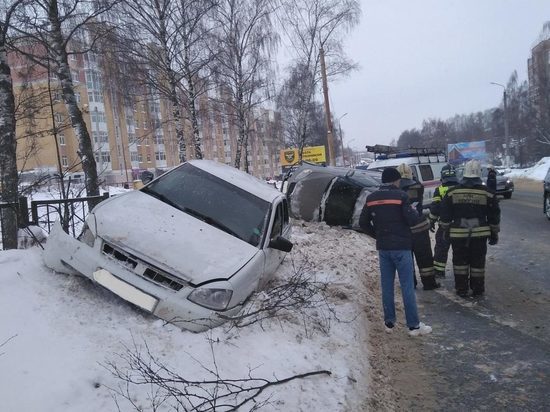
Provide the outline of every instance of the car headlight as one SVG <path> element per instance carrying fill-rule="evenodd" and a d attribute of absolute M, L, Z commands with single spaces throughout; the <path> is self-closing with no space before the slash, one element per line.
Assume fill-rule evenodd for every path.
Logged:
<path fill-rule="evenodd" d="M 93 248 L 96 236 L 94 234 L 90 229 L 88 225 L 85 222 L 82 232 L 78 238 L 78 240 Z"/>
<path fill-rule="evenodd" d="M 81 234 L 78 236 L 78 240 L 93 248 L 96 236 L 95 218 L 93 214 L 89 214 L 88 218 L 84 224 Z"/>
<path fill-rule="evenodd" d="M 218 310 L 225 310 L 229 304 L 233 293 L 233 291 L 228 289 L 212 288 L 198 288 L 189 294 L 188 299 L 192 302 L 209 309 Z"/>

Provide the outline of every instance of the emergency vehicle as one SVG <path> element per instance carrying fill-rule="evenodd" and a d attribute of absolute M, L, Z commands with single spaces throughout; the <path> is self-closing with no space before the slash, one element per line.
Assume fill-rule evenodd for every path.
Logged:
<path fill-rule="evenodd" d="M 381 171 L 386 168 L 390 167 L 397 168 L 398 164 L 405 163 L 411 167 L 415 180 L 421 183 L 424 187 L 423 209 L 430 207 L 434 191 L 441 184 L 440 177 L 442 168 L 447 164 L 447 157 L 445 151 L 441 149 L 429 148 L 418 148 L 400 149 L 395 147 L 382 145 L 376 145 L 374 146 L 366 146 L 367 150 L 374 154 L 374 161 L 370 163 L 367 170 Z"/>

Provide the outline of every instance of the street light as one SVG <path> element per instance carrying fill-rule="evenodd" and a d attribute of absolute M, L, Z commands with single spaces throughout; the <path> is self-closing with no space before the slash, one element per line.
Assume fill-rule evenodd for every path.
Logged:
<path fill-rule="evenodd" d="M 503 88 L 503 94 L 504 116 L 505 140 L 505 167 L 510 167 L 510 153 L 509 148 L 510 150 L 509 133 L 508 115 L 507 104 L 507 96 L 506 87 L 499 83 L 493 82 L 489 82 L 491 84 L 499 86 Z"/>
<path fill-rule="evenodd" d="M 343 137 L 342 133 L 340 120 L 348 114 L 347 112 L 338 118 L 338 122 L 339 132 L 340 142 L 342 157 L 342 165 L 345 166 L 344 148 L 343 141 Z"/>

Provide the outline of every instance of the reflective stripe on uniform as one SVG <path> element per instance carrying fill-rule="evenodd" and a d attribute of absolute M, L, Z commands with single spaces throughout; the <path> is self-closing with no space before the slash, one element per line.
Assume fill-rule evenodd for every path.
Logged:
<path fill-rule="evenodd" d="M 435 269 L 441 271 L 445 271 L 446 265 L 447 264 L 443 262 L 439 262 L 434 260 L 433 264 Z"/>
<path fill-rule="evenodd" d="M 494 198 L 494 194 L 488 191 L 480 189 L 462 188 L 458 188 L 451 191 L 449 192 L 448 196 L 453 197 L 458 194 L 465 194 L 482 195 L 490 198 Z"/>
<path fill-rule="evenodd" d="M 468 275 L 469 273 L 469 265 L 453 265 L 453 270 L 455 275 Z"/>
<path fill-rule="evenodd" d="M 460 228 L 450 227 L 450 237 L 453 238 L 481 237 L 488 237 L 492 234 L 489 226 L 479 226 L 481 227 L 467 228 Z"/>
<path fill-rule="evenodd" d="M 467 204 L 480 205 L 484 206 L 487 205 L 487 197 L 483 194 L 467 192 L 456 193 L 452 192 L 452 200 L 453 204 Z"/>
<path fill-rule="evenodd" d="M 485 273 L 485 268 L 475 268 L 471 267 L 470 269 L 470 273 L 472 277 L 484 277 Z"/>
<path fill-rule="evenodd" d="M 432 267 L 428 267 L 424 268 L 419 268 L 419 272 L 421 277 L 431 276 L 434 275 L 434 268 Z"/>
<path fill-rule="evenodd" d="M 369 207 L 373 206 L 386 205 L 401 205 L 403 200 L 399 199 L 386 199 L 384 200 L 376 200 L 367 202 L 366 205 Z"/>

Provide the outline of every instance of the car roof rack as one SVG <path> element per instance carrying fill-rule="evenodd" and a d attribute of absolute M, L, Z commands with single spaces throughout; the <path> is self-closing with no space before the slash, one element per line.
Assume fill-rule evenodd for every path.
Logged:
<path fill-rule="evenodd" d="M 436 156 L 436 162 L 447 161 L 447 156 L 445 150 L 440 148 L 414 147 L 410 147 L 406 149 L 398 148 L 393 146 L 381 145 L 377 145 L 371 146 L 367 145 L 366 148 L 368 152 L 374 153 L 375 157 L 375 160 L 379 160 L 416 157 L 420 163 L 420 156 L 428 156 L 428 162 L 432 162 L 429 156 Z"/>

